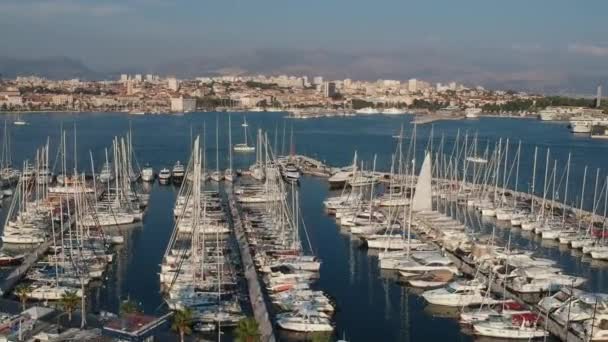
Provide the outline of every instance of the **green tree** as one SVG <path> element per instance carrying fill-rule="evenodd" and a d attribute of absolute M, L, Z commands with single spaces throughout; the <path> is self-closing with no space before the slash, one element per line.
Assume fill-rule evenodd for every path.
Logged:
<path fill-rule="evenodd" d="M 137 303 L 129 299 L 128 299 L 124 301 L 123 301 L 120 306 L 120 314 L 122 315 L 126 315 L 136 313 L 140 311 L 139 307 Z"/>
<path fill-rule="evenodd" d="M 72 314 L 76 309 L 80 303 L 80 299 L 75 291 L 66 291 L 61 297 L 61 305 L 63 308 L 68 314 L 68 320 L 71 321 L 72 319 Z"/>
<path fill-rule="evenodd" d="M 193 317 L 192 309 L 187 308 L 183 310 L 178 310 L 174 312 L 173 319 L 171 329 L 178 332 L 180 336 L 180 341 L 183 342 L 184 340 L 184 335 L 189 334 L 192 332 L 191 328 L 193 320 L 192 315 Z"/>
<path fill-rule="evenodd" d="M 235 341 L 240 342 L 259 342 L 261 335 L 259 331 L 259 326 L 257 322 L 254 318 L 244 318 L 238 322 L 235 332 L 236 337 Z"/>
<path fill-rule="evenodd" d="M 15 289 L 15 293 L 19 298 L 22 305 L 22 310 L 25 310 L 26 302 L 33 289 L 28 285 L 21 284 Z"/>

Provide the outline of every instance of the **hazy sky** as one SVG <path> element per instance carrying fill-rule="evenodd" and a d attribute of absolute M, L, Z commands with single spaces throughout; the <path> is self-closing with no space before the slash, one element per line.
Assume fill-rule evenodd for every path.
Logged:
<path fill-rule="evenodd" d="M 469 73 L 484 72 L 505 77 L 504 72 L 525 74 L 525 78 L 557 77 L 555 73 L 569 71 L 586 74 L 608 74 L 608 0 L 567 1 L 559 0 L 433 0 L 419 1 L 397 0 L 103 0 L 0 0 L 0 56 L 23 57 L 64 56 L 78 58 L 93 68 L 116 69 L 137 66 L 152 66 L 204 57 L 231 57 L 236 64 L 243 62 L 237 58 L 267 50 L 276 52 L 264 55 L 268 63 L 306 67 L 307 60 L 300 62 L 297 56 L 316 52 L 340 58 L 358 58 L 351 70 L 366 69 L 366 77 L 373 77 L 374 67 L 382 77 L 387 70 L 403 67 L 412 70 L 443 68 L 449 73 L 464 69 Z M 296 50 L 296 60 L 283 60 L 293 57 Z"/>

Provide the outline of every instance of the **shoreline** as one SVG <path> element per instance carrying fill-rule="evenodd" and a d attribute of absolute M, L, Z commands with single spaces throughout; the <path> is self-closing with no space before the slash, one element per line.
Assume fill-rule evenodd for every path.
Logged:
<path fill-rule="evenodd" d="M 416 117 L 411 121 L 420 124 L 425 124 L 440 121 L 473 120 L 481 118 L 519 119 L 538 119 L 537 115 L 528 115 L 524 116 L 514 115 L 488 114 L 482 114 L 475 118 L 467 118 L 464 116 L 439 116 L 432 114 L 421 114 L 415 111 L 399 114 L 364 114 L 355 112 L 348 114 L 339 114 L 329 113 L 325 114 L 296 116 L 290 115 L 290 111 L 287 109 L 283 111 L 259 111 L 237 110 L 233 111 L 219 110 L 200 110 L 184 113 L 175 112 L 157 113 L 133 114 L 129 112 L 119 111 L 86 111 L 64 110 L 41 110 L 19 111 L 0 111 L 0 115 L 12 115 L 45 114 L 94 114 L 120 114 L 131 115 L 135 117 L 164 115 L 181 116 L 188 114 L 211 113 L 215 112 L 220 113 L 287 113 L 286 118 L 293 119 L 305 119 L 328 118 L 347 118 L 363 116 L 378 116 L 385 117 L 412 116 Z"/>

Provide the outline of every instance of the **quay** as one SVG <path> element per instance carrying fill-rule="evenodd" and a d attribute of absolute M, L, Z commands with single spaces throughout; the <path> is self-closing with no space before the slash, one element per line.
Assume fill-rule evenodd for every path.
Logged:
<path fill-rule="evenodd" d="M 236 239 L 238 244 L 244 273 L 248 286 L 248 290 L 250 301 L 254 315 L 254 317 L 259 324 L 262 342 L 275 342 L 275 336 L 268 309 L 265 301 L 255 265 L 249 248 L 241 218 L 241 214 L 233 195 L 232 187 L 226 191 Z"/>

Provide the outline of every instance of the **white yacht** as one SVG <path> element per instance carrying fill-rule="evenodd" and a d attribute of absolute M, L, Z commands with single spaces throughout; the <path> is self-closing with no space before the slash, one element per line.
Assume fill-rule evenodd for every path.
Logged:
<path fill-rule="evenodd" d="M 281 172 L 286 181 L 292 182 L 296 182 L 299 180 L 300 176 L 300 172 L 298 168 L 294 164 L 288 163 L 286 165 L 282 167 Z"/>
<path fill-rule="evenodd" d="M 163 183 L 167 183 L 170 181 L 171 177 L 171 171 L 167 168 L 162 168 L 159 173 L 159 182 Z"/>
<path fill-rule="evenodd" d="M 301 308 L 292 313 L 277 314 L 277 324 L 281 329 L 300 332 L 333 332 L 333 327 L 329 319 L 318 312 L 307 308 Z"/>
<path fill-rule="evenodd" d="M 155 178 L 155 176 L 153 168 L 149 166 L 147 166 L 143 168 L 141 172 L 141 177 L 142 181 L 147 182 L 153 182 Z"/>
<path fill-rule="evenodd" d="M 431 304 L 446 306 L 455 306 L 462 307 L 479 305 L 483 303 L 489 304 L 494 301 L 483 291 L 486 286 L 475 280 L 471 281 L 456 281 L 443 288 L 427 291 L 422 294 L 424 299 Z"/>
<path fill-rule="evenodd" d="M 181 163 L 180 161 L 177 161 L 172 170 L 172 175 L 173 181 L 177 182 L 181 182 L 183 180 L 185 173 L 185 168 Z"/>

